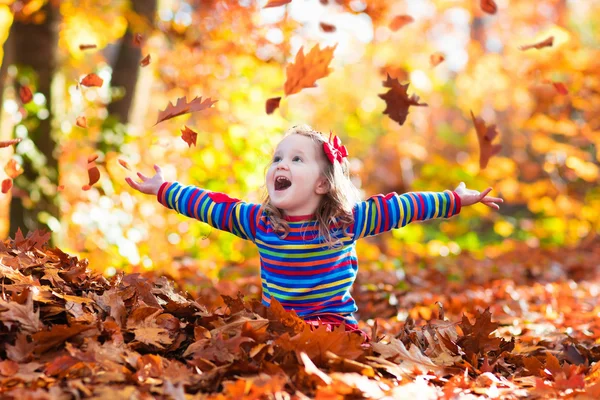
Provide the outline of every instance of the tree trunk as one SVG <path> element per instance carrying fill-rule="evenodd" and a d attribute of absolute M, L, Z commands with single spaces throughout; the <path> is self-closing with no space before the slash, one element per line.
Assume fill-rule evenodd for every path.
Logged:
<path fill-rule="evenodd" d="M 46 16 L 42 23 L 25 22 L 15 19 L 10 30 L 7 47 L 12 53 L 4 55 L 19 67 L 19 74 L 29 69 L 33 70 L 36 80 L 35 85 L 36 91 L 44 95 L 46 99 L 46 106 L 50 114 L 46 119 L 37 119 L 37 125 L 32 124 L 28 135 L 45 158 L 45 164 L 41 169 L 36 168 L 27 154 L 22 154 L 24 160 L 23 175 L 25 179 L 17 178 L 18 182 L 26 182 L 25 187 L 20 188 L 29 193 L 34 189 L 40 191 L 39 201 L 32 202 L 30 206 L 26 207 L 21 196 L 13 196 L 10 215 L 10 234 L 14 235 L 19 227 L 24 233 L 40 228 L 49 230 L 47 224 L 41 223 L 38 217 L 41 212 L 45 212 L 58 219 L 58 207 L 55 201 L 55 196 L 45 194 L 39 183 L 39 178 L 43 177 L 49 180 L 50 185 L 56 186 L 58 181 L 57 159 L 55 155 L 56 145 L 51 132 L 52 111 L 51 84 L 55 69 L 55 57 L 58 39 L 58 23 L 59 11 L 48 2 L 41 10 Z"/>
<path fill-rule="evenodd" d="M 133 44 L 134 34 L 131 25 L 128 25 L 126 32 L 122 38 L 116 61 L 113 67 L 111 86 L 116 87 L 123 87 L 125 96 L 108 104 L 108 110 L 109 114 L 114 115 L 122 123 L 127 123 L 129 119 L 129 114 L 132 104 L 140 66 L 139 65 L 142 58 L 142 54 L 141 49 Z M 147 20 L 151 26 L 154 24 L 154 17 L 157 6 L 157 0 L 133 0 L 132 5 L 133 11 Z"/>

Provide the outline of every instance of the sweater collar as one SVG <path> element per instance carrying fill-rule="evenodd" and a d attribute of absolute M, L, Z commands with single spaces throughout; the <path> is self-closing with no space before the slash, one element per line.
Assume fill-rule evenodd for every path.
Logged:
<path fill-rule="evenodd" d="M 287 221 L 292 222 L 307 221 L 314 220 L 315 218 L 315 214 L 305 214 L 307 215 L 303 215 L 291 216 L 285 215 L 284 218 Z"/>

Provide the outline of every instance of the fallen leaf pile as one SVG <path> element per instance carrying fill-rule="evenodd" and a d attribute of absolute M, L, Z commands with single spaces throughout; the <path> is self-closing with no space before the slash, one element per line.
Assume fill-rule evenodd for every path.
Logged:
<path fill-rule="evenodd" d="M 424 280 L 417 273 L 407 280 L 413 287 L 398 294 L 396 301 L 378 310 L 368 331 L 373 340 L 365 343 L 361 335 L 336 328 L 329 332 L 324 326 L 312 329 L 292 312 L 286 312 L 276 300 L 267 309 L 257 299 L 220 295 L 223 307 L 215 307 L 209 297 L 198 297 L 176 290 L 174 282 L 165 277 L 118 274 L 109 280 L 92 272 L 85 261 L 45 245 L 50 235 L 37 231 L 25 237 L 20 233 L 0 244 L 0 390 L 3 398 L 186 398 L 193 394 L 207 399 L 308 398 L 416 398 L 454 398 L 459 395 L 493 394 L 503 398 L 531 397 L 592 399 L 600 397 L 600 365 L 598 280 L 600 248 L 597 244 L 558 255 L 565 263 L 543 258 L 549 254 L 539 251 L 537 269 L 532 265 L 514 265 L 517 258 L 495 259 L 507 263 L 506 269 L 486 274 L 490 269 L 487 261 L 475 266 L 483 272 L 465 278 L 465 287 L 437 280 L 435 267 L 420 271 L 431 276 Z M 357 301 L 377 303 L 375 295 L 394 294 L 394 290 L 367 290 L 358 281 Z M 393 282 L 394 273 L 378 271 L 363 279 L 373 282 Z M 405 322 L 383 317 L 387 311 L 400 312 L 401 308 L 409 311 Z M 365 316 L 375 309 L 361 308 L 361 327 L 365 328 Z M 578 282 L 566 277 L 589 277 L 589 282 Z M 515 281 L 500 278 L 515 271 Z M 461 270 L 468 257 L 456 262 Z M 536 259 L 531 251 L 525 264 Z M 464 310 L 468 315 L 451 317 Z M 543 283 L 532 284 L 532 276 Z"/>

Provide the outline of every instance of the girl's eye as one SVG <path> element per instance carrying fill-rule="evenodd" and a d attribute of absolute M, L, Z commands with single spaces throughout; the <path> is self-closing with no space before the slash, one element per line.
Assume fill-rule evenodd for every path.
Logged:
<path fill-rule="evenodd" d="M 275 156 L 273 159 L 273 162 L 278 162 L 282 159 L 278 156 Z"/>
<path fill-rule="evenodd" d="M 295 156 L 293 159 L 293 161 L 302 161 L 302 160 L 299 156 Z"/>

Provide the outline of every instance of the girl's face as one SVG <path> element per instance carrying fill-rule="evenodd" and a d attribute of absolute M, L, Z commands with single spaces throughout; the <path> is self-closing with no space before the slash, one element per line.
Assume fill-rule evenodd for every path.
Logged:
<path fill-rule="evenodd" d="M 285 216 L 296 216 L 314 214 L 323 196 L 328 190 L 328 184 L 322 172 L 326 164 L 325 155 L 318 153 L 318 145 L 309 137 L 299 134 L 293 134 L 284 138 L 278 145 L 267 173 L 266 178 L 267 188 L 272 204 L 283 211 Z"/>

